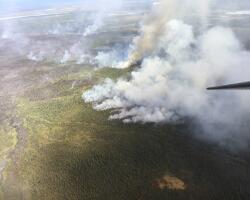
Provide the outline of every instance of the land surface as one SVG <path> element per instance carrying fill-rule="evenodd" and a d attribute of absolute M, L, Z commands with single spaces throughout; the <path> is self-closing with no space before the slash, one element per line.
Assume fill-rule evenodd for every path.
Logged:
<path fill-rule="evenodd" d="M 109 121 L 108 117 L 111 111 L 98 112 L 93 110 L 91 105 L 84 103 L 81 96 L 84 91 L 101 82 L 108 77 L 114 79 L 129 74 L 129 70 L 114 69 L 110 68 L 97 69 L 93 66 L 85 64 L 78 64 L 74 62 L 62 63 L 47 60 L 39 61 L 33 61 L 13 53 L 13 48 L 8 48 L 1 51 L 0 76 L 0 176 L 1 187 L 0 194 L 0 199 L 8 200 L 24 199 L 59 200 L 63 199 L 106 200 L 129 200 L 196 199 L 221 200 L 250 199 L 250 160 L 248 152 L 232 152 L 194 137 L 193 128 L 189 122 L 174 124 L 124 124 L 120 121 Z M 132 22 L 131 30 L 115 28 L 110 32 L 103 32 L 99 35 L 89 37 L 92 54 L 98 49 L 104 49 L 121 40 L 125 43 L 131 38 L 136 23 Z M 53 37 L 46 35 L 39 36 L 32 34 L 37 40 L 54 41 Z M 57 40 L 68 45 L 67 34 Z M 75 40 L 79 39 L 77 34 Z"/>

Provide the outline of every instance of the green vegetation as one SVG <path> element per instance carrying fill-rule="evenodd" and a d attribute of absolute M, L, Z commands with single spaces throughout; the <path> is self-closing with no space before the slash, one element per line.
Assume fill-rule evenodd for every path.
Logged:
<path fill-rule="evenodd" d="M 19 117 L 28 133 L 28 138 L 26 146 L 17 163 L 9 165 L 5 172 L 5 180 L 3 190 L 4 199 L 42 199 L 46 200 L 55 199 L 113 200 L 154 199 L 237 199 L 239 190 L 246 191 L 249 181 L 243 177 L 248 177 L 250 173 L 247 166 L 222 152 L 218 154 L 217 149 L 212 149 L 188 136 L 189 129 L 185 124 L 173 125 L 133 124 L 124 124 L 119 121 L 108 121 L 109 111 L 101 112 L 95 112 L 89 104 L 85 104 L 81 98 L 83 90 L 101 81 L 106 77 L 117 78 L 122 75 L 126 75 L 127 71 L 114 69 L 103 69 L 95 71 L 88 68 L 65 75 L 38 88 L 29 89 L 16 103 Z M 216 163 L 227 163 L 222 169 Z M 177 186 L 169 184 L 168 179 L 174 181 Z M 80 81 L 73 88 L 72 86 L 73 81 Z M 175 189 L 180 183 L 181 190 Z"/>
<path fill-rule="evenodd" d="M 130 44 L 133 37 L 138 35 L 139 21 L 144 18 L 144 14 L 133 15 L 117 15 L 105 19 L 107 23 L 99 33 L 83 38 L 82 33 L 90 17 L 89 12 L 82 11 L 63 15 L 46 16 L 13 20 L 11 26 L 19 29 L 11 29 L 17 40 L 25 35 L 25 40 L 20 42 L 21 46 L 15 46 L 15 40 L 6 40 L 2 45 L 0 56 L 1 60 L 0 67 L 0 170 L 0 200 L 225 200 L 249 200 L 250 194 L 249 188 L 250 182 L 250 162 L 248 153 L 242 155 L 230 153 L 212 144 L 207 143 L 194 137 L 192 123 L 174 124 L 124 124 L 120 121 L 108 121 L 110 111 L 98 112 L 92 109 L 92 105 L 84 103 L 81 97 L 84 91 L 101 82 L 106 78 L 117 79 L 121 77 L 129 77 L 131 69 L 115 69 L 111 68 L 95 69 L 91 66 L 79 65 L 73 60 L 59 64 L 57 60 L 63 56 L 64 50 L 73 51 L 77 50 L 79 45 L 84 45 L 79 50 L 94 56 L 97 51 L 112 51 L 120 46 Z M 34 52 L 34 55 L 48 53 L 43 61 L 30 61 L 20 51 Z M 247 30 L 241 31 L 238 25 L 234 30 L 247 39 Z M 29 41 L 30 48 L 24 44 Z M 57 29 L 62 34 L 56 34 Z"/>
<path fill-rule="evenodd" d="M 17 143 L 17 134 L 15 128 L 11 127 L 9 123 L 5 121 L 4 123 L 1 123 L 0 130 L 0 161 L 1 159 L 0 166 L 0 180 L 3 181 L 4 181 L 5 177 L 4 169 L 7 165 L 9 161 L 9 156 L 14 149 Z M 4 196 L 2 185 L 0 187 L 0 199 L 3 199 L 3 194 Z"/>
<path fill-rule="evenodd" d="M 0 158 L 3 159 L 7 157 L 5 156 L 9 154 L 7 153 L 14 149 L 15 146 L 17 142 L 17 137 L 15 128 L 11 127 L 6 121 L 6 123 L 1 125 L 0 130 Z"/>

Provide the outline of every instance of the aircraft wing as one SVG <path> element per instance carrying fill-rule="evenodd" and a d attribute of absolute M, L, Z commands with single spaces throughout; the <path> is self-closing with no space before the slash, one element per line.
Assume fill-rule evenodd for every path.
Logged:
<path fill-rule="evenodd" d="M 219 86 L 211 87 L 207 88 L 207 90 L 224 90 L 231 89 L 246 90 L 244 89 L 250 90 L 250 80 L 249 82 L 245 82 L 233 84 Z"/>

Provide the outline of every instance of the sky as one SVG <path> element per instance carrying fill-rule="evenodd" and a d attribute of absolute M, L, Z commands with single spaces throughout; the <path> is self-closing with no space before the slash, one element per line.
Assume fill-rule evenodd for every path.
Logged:
<path fill-rule="evenodd" d="M 54 6 L 61 6 L 69 4 L 74 4 L 88 1 L 90 0 L 45 0 L 41 1 L 27 0 L 0 0 L 0 12 L 3 13 L 11 12 L 21 10 L 37 9 L 42 8 L 46 8 Z"/>
<path fill-rule="evenodd" d="M 81 3 L 92 3 L 97 0 L 44 0 L 40 1 L 28 0 L 0 0 L 0 13 L 6 13 L 21 10 L 37 9 L 42 8 L 48 8 L 54 6 L 60 6 L 72 4 Z M 219 2 L 220 6 L 226 8 L 238 7 L 240 9 L 248 8 L 250 7 L 250 1 L 248 0 L 214 0 L 212 1 Z M 149 0 L 137 0 L 139 1 L 143 1 L 147 2 Z M 128 1 L 130 0 L 126 0 L 124 1 Z"/>
<path fill-rule="evenodd" d="M 101 3 L 103 6 L 107 6 L 106 1 L 104 0 L 44 0 L 40 1 L 30 0 L 0 0 L 0 13 L 12 13 L 17 11 L 37 9 L 42 9 L 46 8 L 63 6 L 68 5 L 80 4 L 89 5 L 89 4 L 93 6 L 93 5 L 98 4 L 99 7 Z M 151 0 L 123 0 L 121 1 L 127 2 L 134 1 L 143 2 L 147 3 L 153 1 Z M 116 0 L 113 1 L 116 2 Z"/>

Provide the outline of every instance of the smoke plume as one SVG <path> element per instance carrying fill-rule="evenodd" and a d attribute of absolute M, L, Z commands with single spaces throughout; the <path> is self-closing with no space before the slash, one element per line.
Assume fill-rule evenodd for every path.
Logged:
<path fill-rule="evenodd" d="M 94 8 L 94 12 L 92 16 L 92 23 L 88 26 L 86 28 L 83 34 L 84 37 L 94 34 L 102 28 L 105 23 L 106 18 L 110 15 L 113 11 L 118 10 L 122 7 L 123 1 L 124 0 L 118 0 L 114 1 L 110 0 L 96 0 L 92 3 L 88 3 L 90 4 L 87 6 Z"/>
<path fill-rule="evenodd" d="M 96 110 L 103 110 L 114 109 L 109 119 L 121 119 L 125 123 L 134 122 L 152 122 L 156 123 L 169 122 L 179 122 L 186 118 L 192 119 L 195 123 L 202 128 L 204 134 L 202 136 L 226 146 L 243 148 L 248 146 L 249 136 L 249 118 L 250 109 L 248 105 L 249 95 L 244 92 L 235 92 L 231 91 L 219 92 L 210 92 L 206 91 L 206 87 L 218 84 L 242 81 L 249 79 L 250 71 L 249 67 L 250 59 L 250 54 L 236 37 L 230 28 L 222 27 L 215 27 L 207 28 L 207 26 L 199 27 L 199 31 L 196 30 L 194 24 L 188 24 L 183 21 L 184 17 L 184 7 L 188 8 L 186 12 L 197 10 L 203 5 L 197 1 L 183 1 L 182 7 L 178 10 L 174 1 L 160 1 L 159 13 L 155 10 L 148 18 L 143 26 L 141 34 L 135 39 L 134 48 L 128 60 L 130 64 L 139 60 L 143 60 L 140 68 L 135 69 L 131 74 L 130 79 L 120 78 L 117 82 L 107 78 L 103 84 L 97 85 L 83 94 L 83 99 L 87 102 L 91 102 Z M 208 19 L 209 9 L 203 7 L 202 11 L 204 15 L 197 14 L 197 18 L 205 23 Z"/>
<path fill-rule="evenodd" d="M 201 19 L 203 25 L 206 24 L 206 20 L 209 13 L 209 4 L 210 0 L 201 1 L 197 0 L 160 0 L 154 2 L 152 10 L 150 15 L 146 17 L 146 18 L 141 28 L 141 32 L 139 36 L 135 38 L 133 42 L 134 44 L 127 62 L 124 63 L 124 67 L 129 67 L 137 62 L 141 60 L 146 56 L 151 54 L 154 49 L 158 46 L 159 40 L 166 31 L 165 28 L 166 28 L 165 24 L 174 18 L 179 19 L 183 18 L 188 12 L 198 15 L 197 18 Z"/>

